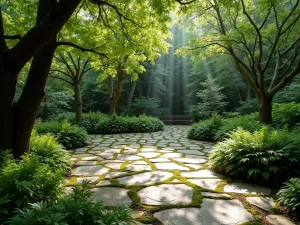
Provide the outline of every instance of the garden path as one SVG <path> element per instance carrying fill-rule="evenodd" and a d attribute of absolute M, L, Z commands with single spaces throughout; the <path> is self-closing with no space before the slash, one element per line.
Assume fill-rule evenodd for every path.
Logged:
<path fill-rule="evenodd" d="M 71 153 L 74 166 L 71 177 L 66 185 L 71 186 L 81 182 L 85 179 L 91 180 L 91 188 L 95 199 L 103 199 L 106 206 L 114 206 L 122 204 L 128 205 L 133 209 L 132 216 L 138 220 L 136 224 L 193 225 L 235 225 L 253 221 L 260 215 L 264 224 L 276 224 L 276 216 L 269 214 L 270 209 L 275 207 L 273 200 L 267 196 L 272 194 L 270 189 L 263 187 L 236 182 L 231 182 L 227 178 L 213 172 L 208 168 L 207 159 L 212 149 L 213 143 L 190 140 L 186 138 L 188 126 L 166 126 L 164 131 L 160 132 L 131 134 L 103 135 L 92 135 L 90 144 L 84 148 L 76 149 Z"/>

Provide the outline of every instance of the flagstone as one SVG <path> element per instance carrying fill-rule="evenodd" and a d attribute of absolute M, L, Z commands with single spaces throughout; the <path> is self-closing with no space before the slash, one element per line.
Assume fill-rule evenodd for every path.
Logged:
<path fill-rule="evenodd" d="M 113 206 L 130 205 L 132 202 L 128 195 L 128 191 L 126 188 L 110 187 L 104 187 L 100 188 L 94 188 L 90 190 L 93 192 L 93 199 L 96 200 L 103 200 L 105 206 Z"/>
<path fill-rule="evenodd" d="M 236 225 L 252 221 L 255 219 L 252 216 L 248 211 L 244 209 L 243 205 L 237 200 L 223 200 L 207 199 L 203 199 L 201 204 L 201 208 L 180 208 L 164 210 L 154 214 L 163 224 L 168 225 L 221 225 L 225 224 Z"/>
<path fill-rule="evenodd" d="M 272 189 L 261 186 L 252 184 L 242 183 L 231 183 L 233 184 L 228 184 L 224 186 L 224 192 L 244 193 L 251 194 L 258 194 L 267 195 L 271 194 L 271 190 Z"/>
<path fill-rule="evenodd" d="M 206 189 L 215 190 L 222 180 L 216 179 L 188 179 L 188 181 L 197 185 L 201 187 Z"/>
<path fill-rule="evenodd" d="M 264 197 L 246 197 L 247 202 L 249 202 L 249 203 L 258 207 L 266 211 L 271 211 L 269 210 L 275 207 L 275 203 L 273 199 L 274 198 Z"/>
<path fill-rule="evenodd" d="M 156 182 L 160 182 L 164 181 L 173 176 L 173 174 L 169 172 L 166 172 L 159 171 L 155 172 L 146 172 L 130 176 L 126 176 L 118 179 L 118 180 L 120 184 L 139 185 L 148 185 Z"/>
<path fill-rule="evenodd" d="M 147 170 L 151 170 L 151 167 L 148 165 L 127 165 L 126 168 L 126 170 L 131 171 L 140 171 Z"/>
<path fill-rule="evenodd" d="M 207 160 L 200 158 L 172 158 L 176 161 L 190 164 L 199 164 L 206 163 L 207 161 Z"/>
<path fill-rule="evenodd" d="M 74 164 L 77 166 L 85 166 L 96 165 L 97 163 L 97 161 L 79 161 Z"/>
<path fill-rule="evenodd" d="M 160 184 L 162 185 L 152 186 L 142 189 L 138 192 L 142 204 L 151 205 L 156 205 L 177 204 L 187 204 L 192 203 L 193 192 L 193 188 L 190 187 L 184 184 Z"/>
<path fill-rule="evenodd" d="M 72 174 L 76 176 L 86 176 L 101 175 L 106 174 L 104 173 L 108 172 L 108 169 L 102 166 L 98 165 L 96 166 L 80 166 L 73 169 Z"/>
<path fill-rule="evenodd" d="M 147 158 L 154 158 L 158 156 L 159 154 L 160 156 L 160 153 L 154 152 L 142 152 L 144 153 L 139 153 L 136 155 L 141 156 Z"/>
<path fill-rule="evenodd" d="M 157 169 L 160 170 L 190 170 L 189 168 L 185 167 L 182 166 L 172 162 L 168 163 L 154 163 Z"/>
<path fill-rule="evenodd" d="M 218 176 L 213 172 L 209 170 L 199 170 L 201 171 L 191 172 L 184 172 L 180 174 L 184 177 L 188 177 L 203 178 L 217 178 Z"/>

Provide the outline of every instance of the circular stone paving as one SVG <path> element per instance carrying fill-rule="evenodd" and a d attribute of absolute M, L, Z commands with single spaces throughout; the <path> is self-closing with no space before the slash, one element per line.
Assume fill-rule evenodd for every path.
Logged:
<path fill-rule="evenodd" d="M 138 194 L 141 199 L 141 203 L 148 205 L 155 205 L 176 204 L 187 204 L 192 203 L 193 190 L 194 189 L 184 184 L 163 184 L 161 185 L 153 186 L 145 188 L 139 191 Z"/>
<path fill-rule="evenodd" d="M 188 126 L 165 126 L 165 130 L 161 132 L 106 135 L 90 135 L 91 143 L 88 147 L 72 150 L 70 152 L 74 166 L 70 180 L 66 184 L 65 190 L 70 191 L 72 185 L 78 185 L 86 179 L 91 181 L 90 187 L 93 194 L 93 198 L 103 200 L 105 206 L 118 206 L 123 204 L 134 207 L 139 206 L 139 212 L 135 217 L 147 216 L 148 224 L 181 225 L 241 225 L 254 220 L 253 216 L 244 207 L 241 201 L 250 203 L 244 205 L 250 209 L 253 205 L 265 210 L 263 214 L 261 209 L 255 217 L 264 216 L 270 225 L 293 225 L 292 221 L 279 215 L 268 215 L 276 205 L 270 197 L 271 189 L 260 186 L 242 183 L 228 183 L 223 187 L 226 178 L 211 171 L 208 164 L 208 158 L 212 148 L 212 143 L 191 140 L 186 137 Z M 260 196 L 245 196 L 248 194 L 257 194 Z M 262 224 L 260 220 L 250 224 Z M 150 213 L 149 209 L 154 209 L 155 213 Z"/>

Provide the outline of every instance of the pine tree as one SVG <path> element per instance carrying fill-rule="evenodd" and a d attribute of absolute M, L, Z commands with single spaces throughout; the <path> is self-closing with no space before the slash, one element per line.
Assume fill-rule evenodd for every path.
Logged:
<path fill-rule="evenodd" d="M 201 99 L 201 103 L 198 104 L 201 111 L 201 113 L 206 114 L 204 115 L 210 116 L 212 113 L 219 112 L 223 109 L 222 108 L 228 104 L 229 103 L 223 100 L 227 97 L 220 91 L 224 88 L 222 87 L 221 87 L 217 84 L 215 79 L 210 75 L 212 74 L 208 74 L 206 79 L 203 83 L 202 81 L 201 86 L 203 86 L 203 90 L 197 92 L 195 95 Z"/>

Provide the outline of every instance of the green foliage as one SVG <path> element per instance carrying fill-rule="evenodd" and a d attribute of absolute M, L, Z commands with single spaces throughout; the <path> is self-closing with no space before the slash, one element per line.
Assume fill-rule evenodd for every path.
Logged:
<path fill-rule="evenodd" d="M 164 129 L 164 123 L 160 120 L 158 118 L 146 116 L 147 115 L 141 115 L 138 117 L 131 117 L 127 119 L 128 121 L 128 127 L 130 128 L 130 132 L 136 133 L 140 133 L 151 132 L 160 131 Z"/>
<path fill-rule="evenodd" d="M 87 134 L 84 128 L 82 128 L 76 125 L 71 125 L 71 123 L 66 120 L 62 121 L 63 122 L 54 121 L 42 123 L 37 123 L 35 126 L 36 131 L 40 134 L 44 134 L 48 133 L 53 134 L 57 137 L 57 141 L 61 144 L 67 149 L 69 149 L 81 147 L 85 145 L 87 140 Z"/>
<path fill-rule="evenodd" d="M 163 122 L 157 118 L 142 115 L 138 117 L 122 117 L 114 115 L 110 118 L 108 118 L 98 123 L 96 127 L 97 133 L 102 134 L 109 134 L 137 132 L 151 132 L 163 130 L 164 126 Z"/>
<path fill-rule="evenodd" d="M 300 178 L 291 178 L 288 182 L 284 183 L 285 185 L 278 193 L 279 199 L 278 197 L 279 203 L 280 203 L 287 207 L 288 210 L 292 212 L 300 213 Z"/>
<path fill-rule="evenodd" d="M 288 125 L 289 128 L 292 128 L 300 125 L 300 104 L 298 104 L 291 102 L 292 103 L 281 104 L 275 103 L 273 106 L 273 122 L 276 127 L 280 128 L 286 125 Z"/>
<path fill-rule="evenodd" d="M 230 132 L 235 130 L 238 128 L 242 128 L 248 131 L 252 132 L 260 129 L 262 126 L 259 122 L 257 116 L 257 114 L 253 113 L 255 114 L 252 114 L 230 118 L 223 119 L 222 127 L 221 125 L 218 130 L 214 133 L 214 139 L 215 141 L 219 141 L 224 140 L 224 139 Z"/>
<path fill-rule="evenodd" d="M 205 141 L 214 141 L 214 136 L 217 131 L 222 125 L 222 119 L 219 115 L 215 114 L 213 114 L 211 118 L 207 120 L 201 121 L 199 123 L 192 125 L 188 132 L 188 138 Z"/>
<path fill-rule="evenodd" d="M 223 118 L 215 114 L 214 113 L 211 119 L 204 120 L 191 126 L 188 132 L 188 137 L 192 139 L 206 141 L 221 141 L 226 137 L 228 133 L 237 129 L 238 128 L 242 128 L 246 130 L 253 131 L 260 129 L 262 125 L 258 121 L 256 114 L 252 114 L 243 116 L 238 116 L 231 118 Z"/>
<path fill-rule="evenodd" d="M 53 135 L 49 134 L 45 134 L 39 135 L 34 131 L 33 131 L 31 136 L 30 143 L 30 150 L 31 154 L 34 154 L 38 156 L 41 162 L 46 164 L 55 169 L 60 169 L 65 173 L 67 173 L 71 168 L 71 163 L 70 158 L 68 154 L 65 150 L 63 150 L 61 145 L 57 143 L 56 139 Z"/>
<path fill-rule="evenodd" d="M 133 220 L 130 215 L 130 210 L 126 207 L 117 207 L 113 209 L 106 209 L 100 201 L 93 201 L 92 197 L 92 193 L 88 188 L 88 183 L 84 182 L 81 186 L 74 186 L 71 193 L 61 198 L 57 202 L 49 203 L 45 202 L 29 203 L 29 207 L 22 209 L 16 209 L 13 217 L 9 219 L 8 224 L 13 225 L 51 225 L 55 224 L 60 225 L 66 225 L 70 224 L 79 225 L 83 224 L 98 225 L 129 225 Z"/>
<path fill-rule="evenodd" d="M 229 137 L 215 146 L 210 157 L 211 164 L 211 168 L 228 176 L 245 180 L 258 183 L 273 184 L 277 185 L 289 178 L 295 176 L 299 176 L 300 172 L 298 168 L 300 161 L 300 153 L 298 145 L 295 141 L 297 135 L 294 135 L 286 129 L 281 131 L 277 130 L 271 130 L 267 127 L 263 127 L 263 128 L 252 133 L 246 130 L 239 129 L 231 133 Z"/>
<path fill-rule="evenodd" d="M 18 163 L 10 159 L 5 167 L 0 170 L 0 202 L 1 208 L 5 208 L 6 212 L 0 211 L 0 223 L 5 221 L 5 218 L 16 208 L 22 208 L 28 204 L 28 203 L 40 201 L 51 202 L 57 200 L 62 191 L 61 185 L 64 181 L 63 173 L 62 170 L 52 168 L 48 165 L 41 162 L 39 156 L 32 154 L 23 157 L 21 161 Z"/>
<path fill-rule="evenodd" d="M 101 113 L 96 112 L 93 112 L 89 113 L 84 113 L 82 119 L 81 123 L 78 125 L 86 129 L 89 134 L 96 134 L 96 124 L 100 122 L 100 121 L 106 119 L 104 118 L 108 118 L 106 117 L 108 116 Z"/>
<path fill-rule="evenodd" d="M 204 82 L 201 83 L 202 87 L 202 90 L 197 92 L 195 95 L 201 99 L 201 103 L 199 103 L 200 109 L 204 114 L 208 114 L 209 116 L 213 113 L 216 113 L 221 111 L 228 103 L 223 100 L 227 97 L 225 95 L 220 92 L 224 88 L 220 86 L 216 83 L 216 79 L 215 79 L 209 74 L 208 73 L 207 78 Z"/>
<path fill-rule="evenodd" d="M 80 122 L 79 126 L 85 128 L 88 133 L 91 134 L 96 134 L 96 124 L 103 120 L 108 119 L 108 116 L 98 112 L 91 112 L 89 113 L 83 113 L 82 117 L 82 121 Z M 65 120 L 69 121 L 71 124 L 75 124 L 75 114 L 73 113 L 66 113 L 60 115 L 55 118 L 57 121 L 61 121 L 61 122 Z"/>
<path fill-rule="evenodd" d="M 206 112 L 205 113 L 202 109 L 201 111 L 201 106 L 200 104 L 196 104 L 194 105 L 190 105 L 189 108 L 189 115 L 192 120 L 192 122 L 198 122 L 198 121 L 206 119 L 210 117 L 211 116 L 210 113 Z"/>
<path fill-rule="evenodd" d="M 242 104 L 234 110 L 236 111 L 243 115 L 248 114 L 255 112 L 259 111 L 258 110 L 257 102 L 255 98 L 248 98 L 244 101 L 240 103 Z"/>
<path fill-rule="evenodd" d="M 161 115 L 164 110 L 161 109 L 161 101 L 157 98 L 153 97 L 153 98 L 142 97 L 140 98 L 135 98 L 135 99 L 132 104 L 130 112 L 130 114 L 135 115 L 141 115 L 143 114 L 157 116 Z"/>

